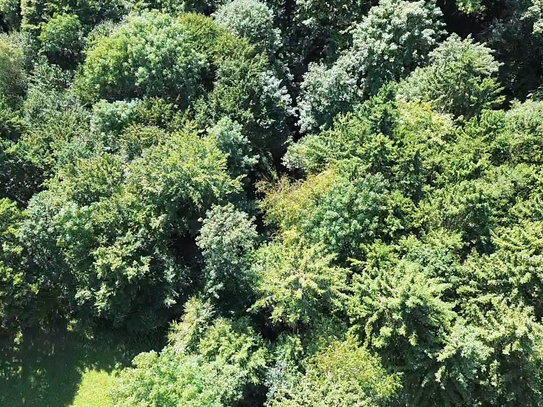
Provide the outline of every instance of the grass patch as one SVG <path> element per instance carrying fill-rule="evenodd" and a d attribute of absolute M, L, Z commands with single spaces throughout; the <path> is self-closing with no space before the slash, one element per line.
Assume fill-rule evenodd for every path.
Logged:
<path fill-rule="evenodd" d="M 162 345 L 159 340 L 143 340 L 134 341 L 134 336 L 116 332 L 96 332 L 91 335 L 79 333 L 64 329 L 53 332 L 31 331 L 25 332 L 17 343 L 5 341 L 0 342 L 0 406 L 15 407 L 109 407 L 108 391 L 115 383 L 115 375 L 121 368 L 129 365 L 133 357 L 140 352 L 152 349 L 159 349 Z"/>
<path fill-rule="evenodd" d="M 112 404 L 109 394 L 110 391 L 114 386 L 116 379 L 116 371 L 111 372 L 92 370 L 86 370 L 83 374 L 79 387 L 71 407 L 110 407 Z"/>

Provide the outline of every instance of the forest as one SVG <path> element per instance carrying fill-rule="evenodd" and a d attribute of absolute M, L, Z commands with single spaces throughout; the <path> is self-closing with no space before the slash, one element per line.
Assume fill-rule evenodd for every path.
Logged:
<path fill-rule="evenodd" d="M 0 407 L 236 407 L 543 406 L 543 0 L 0 0 Z"/>

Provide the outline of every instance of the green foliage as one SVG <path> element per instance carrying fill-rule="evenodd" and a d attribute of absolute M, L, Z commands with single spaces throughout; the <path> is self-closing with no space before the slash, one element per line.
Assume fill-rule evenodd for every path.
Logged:
<path fill-rule="evenodd" d="M 184 14 L 176 18 L 155 12 L 148 12 L 141 15 L 129 17 L 126 22 L 118 26 L 108 35 L 93 40 L 76 84 L 77 91 L 85 100 L 94 101 L 105 99 L 110 101 L 149 97 L 163 98 L 183 109 L 190 107 L 190 112 L 202 127 L 212 127 L 226 116 L 239 123 L 244 123 L 244 133 L 257 149 L 279 150 L 288 133 L 284 122 L 290 113 L 290 99 L 281 83 L 270 70 L 267 58 L 262 54 L 257 54 L 249 44 L 222 29 L 210 18 L 189 14 Z"/>
<path fill-rule="evenodd" d="M 284 35 L 291 36 L 290 41 L 293 47 L 294 58 L 298 56 L 306 60 L 312 61 L 322 53 L 333 58 L 350 41 L 345 32 L 351 26 L 364 18 L 373 4 L 372 2 L 365 0 L 336 0 L 324 2 L 313 0 L 302 0 L 297 2 L 295 10 L 290 10 L 281 4 L 282 8 L 276 12 L 276 16 L 292 14 L 292 21 L 284 30 Z M 275 5 L 276 1 L 267 1 Z"/>
<path fill-rule="evenodd" d="M 537 32 L 539 24 L 538 3 L 530 0 L 507 0 L 489 16 L 487 26 L 481 36 L 488 46 L 495 50 L 495 55 L 503 64 L 500 68 L 500 81 L 506 88 L 508 96 L 523 99 L 538 90 L 542 75 L 540 59 L 543 54 L 543 38 Z"/>
<path fill-rule="evenodd" d="M 58 14 L 43 25 L 39 38 L 43 52 L 47 55 L 49 61 L 61 66 L 69 66 L 72 61 L 77 62 L 79 55 L 83 48 L 84 44 L 83 35 L 83 26 L 76 15 L 62 14 Z"/>
<path fill-rule="evenodd" d="M 107 37 L 96 39 L 87 52 L 87 57 L 78 84 L 79 92 L 90 100 L 102 99 L 115 100 L 142 97 L 165 97 L 183 106 L 194 101 L 201 91 L 200 83 L 202 72 L 206 66 L 205 57 L 190 46 L 191 40 L 189 32 L 174 18 L 154 12 L 132 17 L 118 27 Z"/>
<path fill-rule="evenodd" d="M 215 11 L 220 5 L 224 4 L 225 0 L 209 0 L 205 1 L 197 0 L 149 0 L 145 1 L 140 1 L 136 2 L 136 8 L 143 8 L 158 9 L 165 13 L 174 15 L 182 13 L 195 13 L 209 15 Z"/>
<path fill-rule="evenodd" d="M 535 322 L 528 311 L 519 307 L 511 307 L 499 299 L 491 298 L 487 306 L 475 313 L 475 320 L 470 320 L 470 325 L 460 324 L 454 328 L 447 345 L 439 355 L 438 360 L 443 365 L 436 374 L 437 379 L 445 389 L 443 401 L 429 398 L 428 404 L 432 406 L 436 403 L 454 405 L 461 403 L 467 405 L 489 403 L 508 405 L 520 404 L 534 406 L 540 404 L 542 396 L 538 384 L 542 374 L 540 338 L 542 331 L 541 325 Z"/>
<path fill-rule="evenodd" d="M 42 174 L 32 163 L 18 147 L 16 143 L 11 142 L 7 140 L 0 139 L 0 198 L 8 198 L 24 205 L 39 188 L 39 186 L 42 181 Z"/>
<path fill-rule="evenodd" d="M 7 106 L 5 101 L 0 101 L 0 198 L 8 198 L 21 204 L 25 204 L 37 190 L 38 186 L 41 182 L 41 174 L 21 150 L 17 142 L 20 138 L 25 126 L 24 120 L 20 115 L 20 113 Z"/>
<path fill-rule="evenodd" d="M 349 313 L 355 324 L 364 332 L 366 344 L 372 348 L 377 349 L 386 361 L 397 366 L 403 366 L 404 379 L 406 386 L 423 384 L 431 379 L 422 379 L 431 375 L 433 359 L 442 346 L 455 315 L 452 310 L 453 304 L 446 303 L 440 298 L 448 286 L 444 282 L 427 276 L 418 265 L 407 262 L 391 263 L 365 269 L 360 275 L 356 275 L 353 284 L 355 294 L 349 308 Z"/>
<path fill-rule="evenodd" d="M 66 353 L 59 403 L 90 403 L 73 397 L 83 374 L 101 372 L 113 394 L 89 402 L 125 406 L 491 406 L 543 406 L 543 142 L 541 3 L 537 0 L 380 1 L 141 0 L 0 0 L 0 129 L 0 336 L 6 340 L 0 359 L 0 376 L 7 382 L 0 404 L 53 404 L 44 388 L 57 372 L 46 364 L 52 353 Z M 70 355 L 68 332 L 114 331 L 121 335 L 162 335 L 170 322 L 169 342 L 163 350 L 142 353 L 117 376 L 106 374 L 114 367 L 97 358 L 90 364 Z M 41 353 L 33 366 L 20 362 L 35 351 L 33 332 L 62 332 L 65 345 Z"/>
<path fill-rule="evenodd" d="M 160 129 L 168 130 L 178 128 L 182 122 L 174 105 L 160 98 L 147 98 L 142 100 L 122 101 L 109 102 L 102 100 L 93 105 L 93 112 L 90 121 L 91 132 L 94 133 L 94 138 L 101 140 L 105 149 L 109 151 L 117 151 L 123 139 L 128 139 L 131 133 L 142 133 L 142 127 L 151 132 L 153 128 L 157 131 Z"/>
<path fill-rule="evenodd" d="M 309 173 L 317 173 L 331 166 L 347 165 L 354 166 L 359 174 L 371 174 L 380 173 L 392 185 L 388 188 L 400 190 L 406 197 L 416 200 L 422 199 L 426 182 L 432 183 L 437 178 L 443 164 L 439 154 L 443 152 L 447 141 L 454 131 L 453 121 L 445 115 L 434 112 L 427 103 L 406 103 L 396 100 L 395 86 L 386 86 L 380 93 L 363 104 L 352 114 L 338 119 L 334 129 L 315 135 L 307 136 L 289 149 L 285 157 L 286 164 L 292 168 L 300 168 Z M 410 205 L 404 201 L 403 206 Z"/>
<path fill-rule="evenodd" d="M 22 107 L 22 112 L 27 130 L 19 142 L 19 147 L 30 162 L 48 177 L 54 172 L 56 165 L 71 162 L 75 156 L 88 154 L 88 150 L 85 145 L 89 132 L 89 114 L 78 98 L 71 93 L 64 90 L 68 85 L 71 79 L 60 68 L 41 61 L 34 69 L 26 98 Z"/>
<path fill-rule="evenodd" d="M 456 3 L 460 11 L 470 14 L 475 14 L 483 12 L 486 8 L 482 0 L 457 0 Z"/>
<path fill-rule="evenodd" d="M 369 2 L 357 0 L 346 0 L 342 1 L 336 0 L 328 2 L 320 2 L 313 0 L 302 0 L 300 3 L 297 17 L 306 25 L 311 27 L 328 26 L 338 31 L 347 27 L 354 22 L 362 18 L 368 10 L 370 6 Z"/>
<path fill-rule="evenodd" d="M 347 271 L 331 264 L 334 256 L 330 255 L 323 255 L 323 245 L 305 246 L 289 242 L 275 241 L 261 247 L 256 254 L 256 260 L 252 271 L 257 279 L 256 287 L 259 298 L 253 307 L 254 311 L 261 309 L 271 312 L 270 318 L 272 322 L 277 324 L 282 323 L 295 327 L 300 324 L 308 324 L 321 313 L 340 308 L 347 275 Z"/>
<path fill-rule="evenodd" d="M 272 56 L 280 45 L 280 31 L 274 27 L 273 20 L 273 14 L 266 4 L 256 0 L 235 0 L 225 4 L 218 8 L 214 15 L 218 25 L 228 30 L 241 37 L 247 38 L 260 52 L 265 52 Z"/>
<path fill-rule="evenodd" d="M 340 60 L 330 68 L 326 68 L 323 64 L 310 64 L 301 86 L 303 93 L 299 103 L 300 115 L 300 127 L 301 131 L 316 131 L 332 127 L 334 118 L 340 113 L 348 111 L 353 105 L 360 101 L 361 97 L 357 88 L 357 84 L 356 77 L 349 73 L 346 61 Z"/>
<path fill-rule="evenodd" d="M 392 218 L 396 199 L 387 187 L 386 183 L 380 176 L 368 176 L 363 178 L 355 173 L 350 176 L 329 170 L 318 175 L 310 177 L 299 186 L 291 186 L 285 181 L 275 190 L 268 192 L 262 207 L 265 211 L 269 222 L 276 223 L 288 238 L 298 237 L 313 244 L 323 244 L 322 250 L 338 255 L 338 261 L 343 261 L 359 252 L 360 246 L 376 238 L 386 236 L 379 231 L 386 230 L 392 235 L 395 222 Z"/>
<path fill-rule="evenodd" d="M 0 34 L 0 72 L 2 72 L 0 79 L 0 96 L 3 101 L 11 107 L 18 107 L 24 95 L 27 85 L 27 75 L 25 71 L 25 61 L 24 48 L 22 44 L 24 40 L 23 36 Z"/>
<path fill-rule="evenodd" d="M 528 9 L 523 18 L 531 18 L 535 19 L 533 27 L 533 33 L 539 35 L 543 32 L 543 3 L 539 0 L 533 0 L 531 5 Z"/>
<path fill-rule="evenodd" d="M 201 139 L 190 130 L 168 136 L 166 141 L 142 149 L 141 156 L 126 165 L 119 156 L 107 154 L 90 158 L 79 159 L 63 168 L 49 184 L 49 189 L 35 197 L 29 206 L 29 217 L 26 228 L 26 240 L 31 243 L 35 260 L 44 271 L 61 274 L 67 292 L 75 301 L 74 307 L 84 313 L 110 320 L 116 324 L 126 324 L 133 329 L 147 329 L 161 323 L 166 315 L 159 316 L 157 312 L 176 303 L 189 278 L 185 267 L 172 248 L 176 238 L 197 232 L 198 219 L 212 205 L 238 189 L 239 184 L 226 174 L 226 158 L 211 139 Z M 55 262 L 51 262 L 49 253 L 54 253 Z M 111 230 L 110 224 L 116 224 L 115 230 Z"/>
<path fill-rule="evenodd" d="M 75 0 L 21 0 L 22 28 L 38 35 L 42 25 L 60 14 L 67 14 L 76 15 L 84 26 L 91 27 L 105 20 L 111 19 L 115 20 L 119 19 L 127 13 L 133 5 L 133 1 L 117 0 L 90 0 L 82 2 Z"/>
<path fill-rule="evenodd" d="M 165 406 L 189 405 L 194 406 L 229 406 L 241 399 L 245 388 L 259 382 L 258 373 L 266 362 L 261 340 L 243 320 L 233 321 L 219 318 L 214 323 L 204 327 L 197 338 L 194 352 L 176 346 L 178 326 L 173 327 L 172 342 L 159 354 L 153 352 L 140 354 L 134 360 L 135 368 L 123 370 L 118 385 L 113 393 L 114 406 L 137 406 L 149 403 Z M 190 322 L 184 319 L 182 325 Z"/>
<path fill-rule="evenodd" d="M 543 128 L 543 122 L 541 118 L 543 103 L 528 100 L 524 103 L 514 103 L 511 108 L 506 114 L 502 132 L 497 138 L 496 142 L 499 146 L 503 159 L 516 163 L 536 164 L 542 162 L 543 158 L 543 154 L 542 147 L 538 136 Z"/>
<path fill-rule="evenodd" d="M 139 100 L 129 101 L 122 101 L 108 102 L 105 100 L 101 100 L 93 105 L 93 114 L 91 120 L 91 128 L 93 132 L 100 134 L 100 136 L 104 138 L 112 137 L 118 137 L 131 125 L 135 124 L 135 110 L 140 102 Z M 113 139 L 112 142 L 107 144 L 109 145 L 113 143 Z"/>
<path fill-rule="evenodd" d="M 197 242 L 202 251 L 205 264 L 204 271 L 206 283 L 206 293 L 224 301 L 233 301 L 228 298 L 235 298 L 239 301 L 243 301 L 248 297 L 252 286 L 249 271 L 251 266 L 252 254 L 258 236 L 254 224 L 254 219 L 249 219 L 246 213 L 236 210 L 232 203 L 225 206 L 217 206 L 208 211 L 204 220 Z"/>
<path fill-rule="evenodd" d="M 353 46 L 349 52 L 356 61 L 353 68 L 358 75 L 364 78 L 364 94 L 376 94 L 382 85 L 390 81 L 398 80 L 404 77 L 418 66 L 427 62 L 429 52 L 435 47 L 442 32 L 441 11 L 434 3 L 422 1 L 416 2 L 408 2 L 396 0 L 387 0 L 372 8 L 365 19 L 353 29 Z"/>
<path fill-rule="evenodd" d="M 500 96 L 501 89 L 495 77 L 500 65 L 494 58 L 490 49 L 484 45 L 474 43 L 472 39 L 461 40 L 458 36 L 452 35 L 430 54 L 431 65 L 418 69 L 400 85 L 399 94 L 407 100 L 422 100 L 430 102 L 436 110 L 460 116 L 470 117 L 478 115 L 484 109 L 488 109 L 498 106 L 503 100 Z"/>
<path fill-rule="evenodd" d="M 1 239 L 0 254 L 0 333 L 13 335 L 20 326 L 29 323 L 26 319 L 30 317 L 30 313 L 25 312 L 25 308 L 30 306 L 37 288 L 26 280 L 24 250 L 19 241 L 19 228 L 24 216 L 15 203 L 7 199 L 0 199 L 0 235 Z"/>
<path fill-rule="evenodd" d="M 301 87 L 303 92 L 300 104 L 300 122 L 302 131 L 314 131 L 330 128 L 336 115 L 347 112 L 360 100 L 378 92 L 383 84 L 403 78 L 419 65 L 426 62 L 428 52 L 434 47 L 441 32 L 442 23 L 438 20 L 442 14 L 434 4 L 422 1 L 413 3 L 399 0 L 387 0 L 372 8 L 362 22 L 356 25 L 353 30 L 353 45 L 338 60 L 331 68 L 326 68 L 322 65 L 310 65 Z"/>
<path fill-rule="evenodd" d="M 395 394 L 400 387 L 399 374 L 389 375 L 381 364 L 379 359 L 371 354 L 368 350 L 358 345 L 353 337 L 349 337 L 347 341 L 341 342 L 337 341 L 308 360 L 304 376 L 299 373 L 282 372 L 284 381 L 269 394 L 266 406 L 273 407 L 286 406 L 290 407 L 307 406 L 343 406 L 347 405 L 355 407 L 387 405 L 394 400 Z"/>
<path fill-rule="evenodd" d="M 257 155 L 247 137 L 243 135 L 243 127 L 238 123 L 233 121 L 227 117 L 223 117 L 214 127 L 209 130 L 209 136 L 215 139 L 220 149 L 228 155 L 228 164 L 230 172 L 236 176 L 247 175 L 258 167 L 263 167 L 262 171 L 272 171 L 266 164 L 259 161 L 266 158 L 261 155 Z"/>
<path fill-rule="evenodd" d="M 18 28 L 20 24 L 21 20 L 20 9 L 20 0 L 0 0 L 0 17 L 3 22 L 4 26 L 9 30 L 14 30 Z"/>
<path fill-rule="evenodd" d="M 287 120 L 292 115 L 291 104 L 291 99 L 282 83 L 269 68 L 267 58 L 261 54 L 255 56 L 251 47 L 234 52 L 235 58 L 228 58 L 219 55 L 216 63 L 218 67 L 212 92 L 207 95 L 207 100 L 203 99 L 196 105 L 196 120 L 204 126 L 209 127 L 216 124 L 225 116 L 244 125 L 243 133 L 257 150 L 267 150 L 276 153 L 281 152 L 288 135 Z"/>

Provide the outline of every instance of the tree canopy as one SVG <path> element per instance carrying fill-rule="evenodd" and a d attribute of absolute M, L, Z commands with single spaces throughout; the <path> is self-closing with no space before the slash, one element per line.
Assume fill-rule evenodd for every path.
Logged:
<path fill-rule="evenodd" d="M 236 406 L 288 407 L 371 406 L 543 406 L 543 7 L 540 0 L 372 1 L 178 0 L 53 0 L 0 0 L 0 338 L 7 352 L 17 350 L 37 332 L 115 332 L 125 338 L 163 336 L 165 347 L 141 353 L 112 380 L 111 407 Z"/>

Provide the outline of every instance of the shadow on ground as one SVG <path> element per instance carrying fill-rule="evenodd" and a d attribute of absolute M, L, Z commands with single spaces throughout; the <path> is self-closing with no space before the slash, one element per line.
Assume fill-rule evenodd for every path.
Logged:
<path fill-rule="evenodd" d="M 158 340 L 126 340 L 127 334 L 107 332 L 94 333 L 91 335 L 73 332 L 66 329 L 59 329 L 54 331 L 46 332 L 35 330 L 25 331 L 18 343 L 0 338 L 0 407 L 63 407 L 70 406 L 77 392 L 83 372 L 88 369 L 111 372 L 129 364 L 136 353 L 159 347 Z"/>

